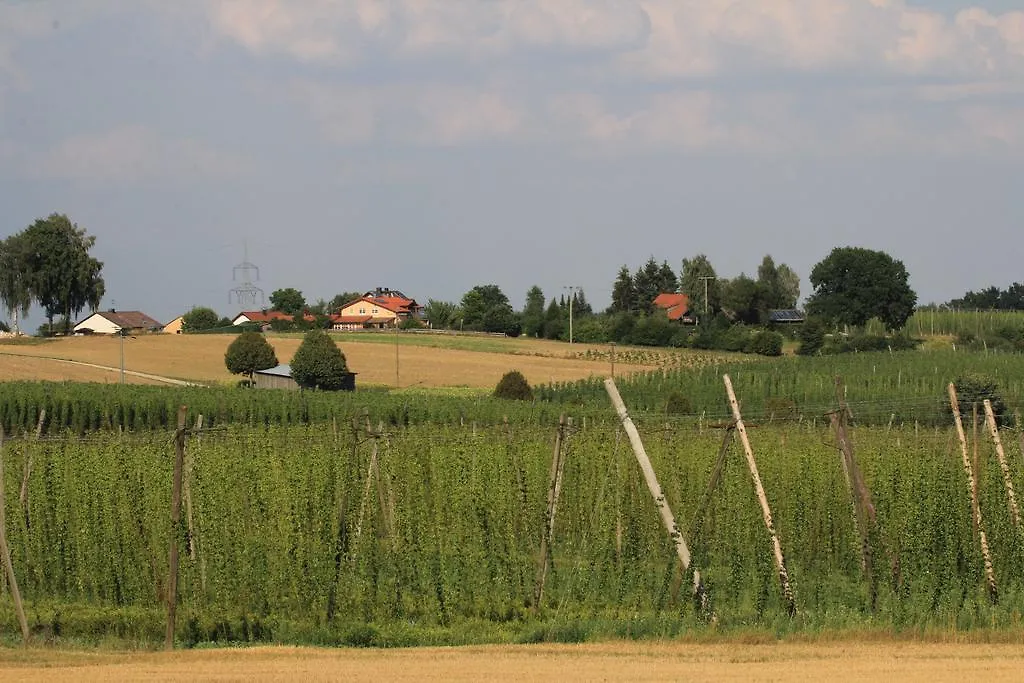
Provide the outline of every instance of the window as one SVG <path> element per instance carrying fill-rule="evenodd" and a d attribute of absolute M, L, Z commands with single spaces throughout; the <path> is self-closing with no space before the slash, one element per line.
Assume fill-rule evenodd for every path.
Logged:
<path fill-rule="evenodd" d="M 362 315 L 365 314 L 365 308 L 360 308 L 358 313 Z"/>
<path fill-rule="evenodd" d="M 372 309 L 372 314 L 376 314 L 378 313 L 378 309 L 377 308 L 373 308 L 375 309 Z"/>

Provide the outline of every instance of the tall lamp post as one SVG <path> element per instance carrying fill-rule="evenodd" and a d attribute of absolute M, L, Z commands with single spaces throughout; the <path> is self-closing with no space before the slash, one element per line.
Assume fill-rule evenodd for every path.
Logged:
<path fill-rule="evenodd" d="M 583 287 L 577 286 L 565 286 L 562 288 L 569 291 L 569 343 L 573 344 L 573 301 L 576 291 L 581 291 Z"/>

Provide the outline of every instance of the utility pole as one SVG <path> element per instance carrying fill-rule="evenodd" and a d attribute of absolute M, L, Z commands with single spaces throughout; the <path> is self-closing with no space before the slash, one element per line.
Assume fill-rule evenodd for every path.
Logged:
<path fill-rule="evenodd" d="M 125 328 L 121 327 L 118 332 L 118 336 L 120 337 L 120 384 L 125 384 L 125 374 L 124 351 L 124 346 Z"/>
<path fill-rule="evenodd" d="M 714 276 L 698 276 L 699 280 L 703 281 L 704 285 L 704 315 L 707 316 L 708 310 L 708 284 L 709 280 L 713 280 L 718 279 Z"/>
<path fill-rule="evenodd" d="M 576 291 L 581 291 L 583 287 L 577 286 L 563 286 L 563 289 L 568 290 L 570 295 L 569 298 L 569 343 L 573 344 L 573 301 Z"/>

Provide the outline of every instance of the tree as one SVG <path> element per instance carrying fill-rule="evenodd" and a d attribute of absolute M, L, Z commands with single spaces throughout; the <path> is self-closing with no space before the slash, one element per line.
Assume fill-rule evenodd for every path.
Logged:
<path fill-rule="evenodd" d="M 270 303 L 274 309 L 293 316 L 301 316 L 306 308 L 306 303 L 304 298 L 302 292 L 293 288 L 276 289 L 270 296 Z"/>
<path fill-rule="evenodd" d="M 538 337 L 542 335 L 544 326 L 545 314 L 544 306 L 545 300 L 544 294 L 538 286 L 534 285 L 528 291 L 526 295 L 526 302 L 523 310 L 521 316 L 523 331 L 528 337 Z"/>
<path fill-rule="evenodd" d="M 582 288 L 581 288 L 573 292 L 573 316 L 580 318 L 593 315 L 593 309 L 587 300 L 584 292 Z"/>
<path fill-rule="evenodd" d="M 567 314 L 563 308 L 556 299 L 552 298 L 550 303 L 544 315 L 543 326 L 543 337 L 547 339 L 561 339 L 565 333 L 567 326 Z"/>
<path fill-rule="evenodd" d="M 810 280 L 814 290 L 808 301 L 807 314 L 820 316 L 833 324 L 862 326 L 873 317 L 879 318 L 889 330 L 900 330 L 913 312 L 917 297 L 908 284 L 908 274 L 903 263 L 883 252 L 855 247 L 838 247 L 812 269 Z"/>
<path fill-rule="evenodd" d="M 521 372 L 514 370 L 503 375 L 496 387 L 493 395 L 497 398 L 512 400 L 522 400 L 529 401 L 533 400 L 533 395 L 532 390 L 528 382 Z"/>
<path fill-rule="evenodd" d="M 229 372 L 233 374 L 245 374 L 251 382 L 255 371 L 264 370 L 279 365 L 274 349 L 262 334 L 254 331 L 244 331 L 228 347 L 225 354 L 225 364 Z"/>
<path fill-rule="evenodd" d="M 799 276 L 785 264 L 776 266 L 771 256 L 766 255 L 758 269 L 758 284 L 762 289 L 762 295 L 765 312 L 774 309 L 790 309 L 795 307 L 799 294 Z"/>
<path fill-rule="evenodd" d="M 95 238 L 72 222 L 66 215 L 54 213 L 44 219 L 38 219 L 18 236 L 24 241 L 28 290 L 44 310 L 51 330 L 54 317 L 61 315 L 68 321 L 88 306 L 94 310 L 98 308 L 105 292 L 105 284 L 101 275 L 103 264 L 88 253 L 95 244 Z"/>
<path fill-rule="evenodd" d="M 459 321 L 461 314 L 459 307 L 455 303 L 429 299 L 423 309 L 423 315 L 433 329 L 452 329 Z"/>
<path fill-rule="evenodd" d="M 688 295 L 691 306 L 691 310 L 699 315 L 704 315 L 705 311 L 712 316 L 720 309 L 722 284 L 716 277 L 716 273 L 707 256 L 703 254 L 699 254 L 691 259 L 683 259 L 680 281 L 680 291 Z M 705 301 L 705 290 L 708 294 Z M 711 278 L 707 280 L 701 278 Z"/>
<path fill-rule="evenodd" d="M 464 295 L 461 305 L 464 326 L 468 329 L 490 332 L 497 332 L 508 333 L 517 325 L 517 319 L 507 297 L 497 285 L 490 284 L 476 286 Z"/>
<path fill-rule="evenodd" d="M 23 317 L 27 315 L 32 301 L 32 294 L 30 290 L 30 272 L 28 268 L 28 254 L 24 240 L 21 235 L 13 235 L 0 242 L 0 301 L 7 310 L 12 319 L 15 333 L 19 333 L 19 314 Z"/>
<path fill-rule="evenodd" d="M 217 328 L 221 322 L 215 311 L 207 307 L 195 307 L 183 316 L 182 325 L 182 329 L 187 332 Z"/>
<path fill-rule="evenodd" d="M 608 313 L 632 312 L 636 311 L 637 295 L 633 279 L 627 266 L 623 265 L 619 271 L 612 290 L 612 300 Z"/>
<path fill-rule="evenodd" d="M 293 379 L 301 387 L 328 390 L 337 390 L 342 388 L 348 373 L 346 358 L 329 334 L 321 329 L 313 329 L 306 333 L 290 364 Z"/>
<path fill-rule="evenodd" d="M 721 285 L 721 309 L 729 314 L 736 321 L 748 324 L 759 324 L 767 318 L 766 287 L 742 273 L 735 278 L 725 281 Z"/>
<path fill-rule="evenodd" d="M 650 314 L 654 309 L 654 300 L 659 293 L 676 291 L 678 284 L 675 274 L 666 262 L 659 266 L 652 256 L 637 272 L 634 277 L 634 288 L 636 299 L 635 310 Z"/>

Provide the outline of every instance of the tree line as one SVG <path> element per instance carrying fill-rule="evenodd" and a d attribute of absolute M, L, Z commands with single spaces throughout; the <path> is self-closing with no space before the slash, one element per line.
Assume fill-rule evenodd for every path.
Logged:
<path fill-rule="evenodd" d="M 48 324 L 41 331 L 45 334 L 70 330 L 74 318 L 85 308 L 97 309 L 106 290 L 102 274 L 103 264 L 89 253 L 95 244 L 95 238 L 72 222 L 66 215 L 54 213 L 45 218 L 38 219 L 25 229 L 6 238 L 0 244 L 0 301 L 12 319 L 14 330 L 18 331 L 18 317 L 26 315 L 34 302 L 44 309 Z M 54 318 L 59 318 L 59 325 L 54 325 Z"/>

